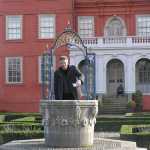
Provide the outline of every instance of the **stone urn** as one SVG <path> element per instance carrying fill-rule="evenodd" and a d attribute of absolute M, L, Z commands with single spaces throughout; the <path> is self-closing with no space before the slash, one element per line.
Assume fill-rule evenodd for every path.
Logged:
<path fill-rule="evenodd" d="M 98 111 L 98 104 L 96 100 L 41 100 L 40 106 L 41 112 L 43 119 L 44 128 L 45 144 L 50 147 L 73 147 L 86 147 L 91 146 L 93 145 L 94 137 L 94 128 L 96 121 L 96 115 Z"/>

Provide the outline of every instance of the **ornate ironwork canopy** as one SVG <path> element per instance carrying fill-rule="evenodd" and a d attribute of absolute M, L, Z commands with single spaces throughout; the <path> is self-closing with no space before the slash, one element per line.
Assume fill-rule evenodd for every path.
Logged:
<path fill-rule="evenodd" d="M 63 46 L 71 46 L 75 47 L 80 50 L 81 50 L 83 54 L 85 59 L 85 75 L 85 85 L 84 83 L 86 94 L 86 98 L 89 99 L 93 98 L 93 93 L 95 93 L 95 87 L 92 92 L 92 90 L 91 90 L 93 82 L 92 83 L 90 82 L 94 80 L 92 78 L 92 80 L 90 79 L 91 73 L 87 73 L 90 71 L 91 65 L 94 69 L 95 68 L 95 64 L 93 66 L 93 62 L 95 63 L 95 61 L 96 60 L 92 61 L 90 60 L 91 56 L 92 55 L 87 53 L 87 48 L 84 44 L 78 33 L 74 32 L 69 26 L 59 35 L 58 35 L 54 43 L 51 48 L 47 50 L 47 53 L 44 53 L 42 59 L 42 99 L 54 99 L 53 82 L 54 78 L 54 73 L 53 58 L 55 50 Z M 95 58 L 95 56 L 93 57 Z M 89 78 L 88 76 L 89 74 Z M 95 77 L 95 74 L 94 75 Z"/>
<path fill-rule="evenodd" d="M 84 44 L 78 33 L 73 31 L 69 26 L 63 31 L 65 32 L 63 32 L 59 35 L 58 36 L 55 41 L 51 49 L 54 50 L 65 45 L 68 46 L 74 46 L 81 50 L 82 51 L 84 56 L 86 57 L 87 55 L 87 48 Z"/>

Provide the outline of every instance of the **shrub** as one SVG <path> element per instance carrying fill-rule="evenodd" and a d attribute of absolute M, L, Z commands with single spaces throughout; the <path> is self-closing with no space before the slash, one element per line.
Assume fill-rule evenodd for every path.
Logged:
<path fill-rule="evenodd" d="M 138 90 L 137 92 L 136 90 L 136 92 L 132 94 L 132 99 L 135 101 L 136 105 L 136 111 L 138 112 L 142 111 L 142 103 L 143 97 L 142 92 Z"/>
<path fill-rule="evenodd" d="M 15 140 L 31 139 L 39 138 L 43 138 L 43 135 L 44 137 L 43 131 L 40 131 L 35 130 L 31 131 L 1 131 L 0 134 L 0 144 L 3 144 L 10 141 Z"/>
<path fill-rule="evenodd" d="M 130 125 L 145 124 L 150 124 L 150 117 L 142 118 L 144 117 L 125 117 L 119 118 L 115 117 L 111 118 L 98 117 L 97 120 L 95 128 L 96 131 L 115 131 L 119 132 L 122 125 Z"/>
<path fill-rule="evenodd" d="M 124 140 L 127 140 L 134 141 L 138 144 L 136 145 L 140 147 L 145 147 L 149 149 L 147 150 L 149 150 L 150 146 L 150 142 L 149 144 L 150 138 L 150 125 L 123 125 L 121 128 L 120 134 L 120 138 Z M 147 130 L 146 132 L 144 131 Z"/>
<path fill-rule="evenodd" d="M 136 107 L 136 105 L 135 101 L 131 100 L 129 100 L 127 104 L 128 113 L 129 112 L 134 112 Z"/>
<path fill-rule="evenodd" d="M 22 131 L 20 130 L 26 131 L 39 130 L 43 130 L 43 126 L 40 124 L 35 124 L 31 123 L 33 124 L 29 123 L 31 124 L 27 123 L 17 123 L 14 122 L 10 123 L 4 123 L 0 124 L 0 131 Z"/>

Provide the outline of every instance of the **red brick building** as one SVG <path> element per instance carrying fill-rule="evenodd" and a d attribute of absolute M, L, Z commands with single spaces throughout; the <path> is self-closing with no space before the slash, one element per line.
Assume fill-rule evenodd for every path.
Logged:
<path fill-rule="evenodd" d="M 125 93 L 129 94 L 133 93 L 137 90 L 141 90 L 144 95 L 143 110 L 150 110 L 150 29 L 150 0 L 68 0 L 0 0 L 0 83 L 0 111 L 16 111 L 35 112 L 39 110 L 39 104 L 41 92 L 40 56 L 46 48 L 47 43 L 50 48 L 57 35 L 63 31 L 69 21 L 74 31 L 78 32 L 89 49 L 87 50 L 96 54 L 96 93 L 99 95 L 109 94 L 110 95 L 114 95 L 118 86 L 121 84 L 124 85 Z M 62 54 L 70 54 L 70 63 L 77 65 L 83 59 L 80 55 L 78 51 L 67 51 L 59 49 L 56 52 L 56 57 Z"/>

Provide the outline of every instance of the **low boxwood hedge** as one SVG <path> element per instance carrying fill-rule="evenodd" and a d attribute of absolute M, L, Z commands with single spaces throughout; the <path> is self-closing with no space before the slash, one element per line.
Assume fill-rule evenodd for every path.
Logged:
<path fill-rule="evenodd" d="M 8 122 L 13 120 L 18 119 L 25 117 L 33 117 L 36 119 L 34 120 L 40 122 L 42 117 L 41 117 L 40 113 L 0 113 L 0 116 L 4 116 L 3 122 L 4 121 Z"/>
<path fill-rule="evenodd" d="M 150 125 L 123 125 L 121 128 L 120 134 L 120 138 L 123 140 L 127 140 L 134 141 L 138 144 L 136 145 L 140 147 L 145 147 L 149 150 L 150 150 Z M 136 131 L 138 132 L 134 132 L 134 133 L 132 132 L 136 130 L 134 129 L 137 129 L 138 128 L 140 129 Z M 147 131 L 143 129 L 146 128 L 147 130 Z"/>
<path fill-rule="evenodd" d="M 124 116 L 129 117 L 150 117 L 150 112 L 137 112 L 135 113 L 126 113 L 126 115 Z"/>
<path fill-rule="evenodd" d="M 0 144 L 3 144 L 10 141 L 15 140 L 31 139 L 42 138 L 44 137 L 43 131 L 41 130 L 34 130 L 30 131 L 0 131 Z"/>
<path fill-rule="evenodd" d="M 145 118 L 141 117 L 135 118 L 137 117 L 131 118 L 125 117 L 121 117 L 117 118 L 119 117 L 114 118 L 116 117 L 109 118 L 103 117 L 105 118 L 101 117 L 98 117 L 97 120 L 95 127 L 95 130 L 98 131 L 112 131 L 119 132 L 121 128 L 122 125 L 130 125 L 145 124 L 150 124 L 150 117 Z"/>
<path fill-rule="evenodd" d="M 12 131 L 18 131 L 25 130 L 23 131 L 29 130 L 27 131 L 32 130 L 43 130 L 43 126 L 41 124 L 33 123 L 20 123 L 10 122 L 8 123 L 0 123 L 0 131 L 9 131 L 7 130 Z"/>

